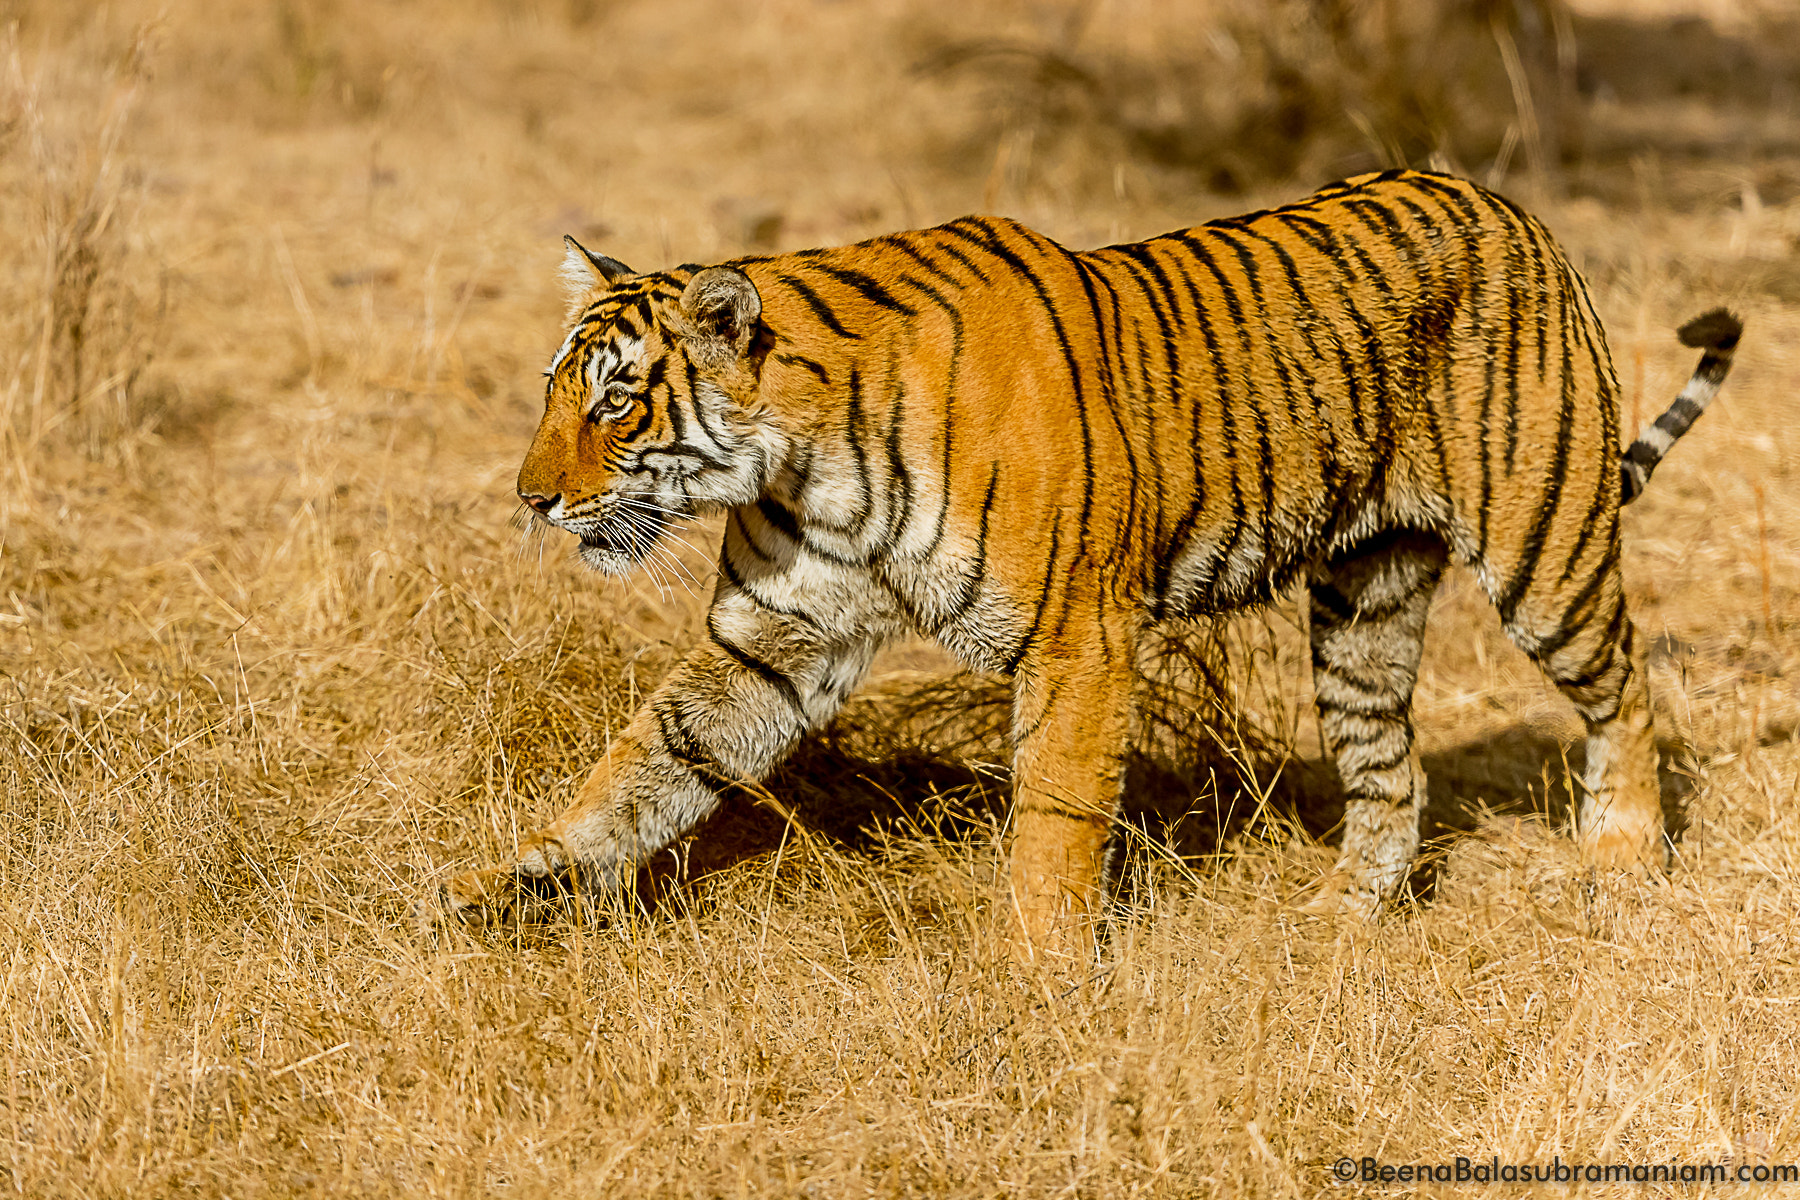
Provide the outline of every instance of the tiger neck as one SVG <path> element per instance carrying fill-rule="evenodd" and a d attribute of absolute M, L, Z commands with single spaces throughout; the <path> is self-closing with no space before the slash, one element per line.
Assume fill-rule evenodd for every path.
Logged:
<path fill-rule="evenodd" d="M 764 302 L 763 320 L 773 340 L 763 361 L 759 393 L 771 422 L 780 429 L 784 453 L 774 462 L 764 491 L 805 523 L 838 526 L 868 505 L 868 457 L 885 453 L 880 445 L 889 428 L 891 380 L 899 364 L 900 332 L 908 316 L 869 305 L 842 316 L 822 307 L 783 280 L 778 269 L 755 279 Z"/>

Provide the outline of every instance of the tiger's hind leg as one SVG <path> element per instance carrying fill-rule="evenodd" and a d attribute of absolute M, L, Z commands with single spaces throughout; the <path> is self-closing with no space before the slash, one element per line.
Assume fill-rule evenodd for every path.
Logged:
<path fill-rule="evenodd" d="M 1427 786 L 1415 744 L 1411 708 L 1429 602 L 1448 558 L 1444 542 L 1433 534 L 1397 529 L 1379 535 L 1315 567 L 1310 578 L 1310 632 L 1316 704 L 1326 745 L 1335 758 L 1347 797 L 1342 848 L 1334 876 L 1312 907 L 1317 911 L 1345 910 L 1368 917 L 1401 885 L 1416 855 Z"/>
<path fill-rule="evenodd" d="M 1510 637 L 1533 658 L 1582 715 L 1587 727 L 1586 762 L 1575 827 L 1584 863 L 1641 872 L 1666 865 L 1667 853 L 1645 648 L 1627 613 L 1619 569 L 1615 526 L 1610 546 L 1587 571 L 1546 569 L 1516 589 L 1522 594 L 1515 606 L 1500 602 L 1503 623 Z"/>

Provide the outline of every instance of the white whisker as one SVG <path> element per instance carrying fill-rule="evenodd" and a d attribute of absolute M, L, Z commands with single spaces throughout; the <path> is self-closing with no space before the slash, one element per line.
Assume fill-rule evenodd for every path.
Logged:
<path fill-rule="evenodd" d="M 691 580 L 695 588 L 704 590 L 704 581 L 668 547 L 660 544 L 662 540 L 672 541 L 698 558 L 705 560 L 707 555 L 678 532 L 681 527 L 665 523 L 657 531 L 658 547 L 679 572 Z M 621 512 L 621 516 L 637 521 L 648 521 L 641 514 Z"/>
<path fill-rule="evenodd" d="M 659 560 L 670 567 L 676 579 L 691 598 L 699 599 L 703 584 L 668 547 L 659 545 L 653 548 L 653 553 Z"/>
<path fill-rule="evenodd" d="M 672 529 L 665 531 L 665 537 L 675 542 L 702 560 L 709 561 L 709 556 Z"/>
<path fill-rule="evenodd" d="M 655 563 L 645 560 L 646 573 L 655 586 L 658 597 L 665 604 L 673 600 L 673 589 Z"/>
<path fill-rule="evenodd" d="M 614 494 L 613 499 L 619 503 L 636 507 L 666 510 L 665 506 L 654 500 L 648 499 L 641 495 L 634 495 Z"/>
<path fill-rule="evenodd" d="M 535 544 L 538 561 L 542 563 L 543 551 L 551 525 L 540 516 L 521 504 L 507 523 L 518 532 L 518 540 L 515 547 L 515 559 L 523 560 Z"/>
<path fill-rule="evenodd" d="M 621 496 L 618 501 L 621 505 L 675 519 L 685 519 L 692 515 L 685 511 L 656 503 Z"/>

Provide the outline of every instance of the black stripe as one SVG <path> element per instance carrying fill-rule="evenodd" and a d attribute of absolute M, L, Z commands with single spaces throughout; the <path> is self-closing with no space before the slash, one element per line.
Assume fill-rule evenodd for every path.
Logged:
<path fill-rule="evenodd" d="M 928 558 L 935 554 L 945 533 L 951 500 L 952 460 L 955 438 L 955 408 L 965 341 L 963 317 L 955 305 L 931 292 L 927 292 L 938 303 L 950 322 L 952 334 L 949 360 L 946 366 L 942 390 L 938 398 L 938 405 L 942 415 L 942 455 L 940 467 L 942 498 L 931 539 L 924 552 L 924 557 Z M 925 291 L 925 286 L 921 283 L 914 285 Z"/>
<path fill-rule="evenodd" d="M 913 491 L 911 475 L 905 464 L 901 437 L 905 416 L 905 386 L 899 367 L 898 350 L 891 350 L 888 373 L 893 385 L 893 392 L 889 399 L 890 419 L 888 431 L 884 440 L 891 482 L 888 491 L 888 509 L 883 549 L 891 549 L 903 533 L 911 514 Z M 894 486 L 899 488 L 898 500 L 894 495 Z"/>
<path fill-rule="evenodd" d="M 1257 433 L 1263 507 L 1258 519 L 1265 537 L 1273 508 L 1274 464 L 1267 417 L 1258 400 L 1254 382 L 1248 376 L 1246 362 L 1242 398 L 1248 407 Z M 1232 411 L 1231 396 L 1224 390 L 1228 380 L 1221 378 L 1221 410 L 1225 417 L 1225 453 L 1233 468 L 1234 527 L 1219 557 L 1228 567 L 1250 531 L 1250 524 L 1236 470 L 1236 423 Z M 1237 329 L 1240 349 L 1246 359 L 1253 358 L 1254 352 L 1250 337 L 1250 325 L 1237 293 L 1201 239 L 1188 233 L 1174 235 L 1212 274 L 1225 301 L 1232 324 Z M 1210 324 L 1198 302 L 1196 293 L 1196 307 L 1200 311 L 1203 328 Z"/>
<path fill-rule="evenodd" d="M 909 317 L 918 314 L 916 309 L 902 302 L 877 280 L 864 272 L 850 268 L 838 267 L 821 262 L 813 265 L 813 269 L 855 290 L 869 300 L 885 308 L 896 310 Z"/>
<path fill-rule="evenodd" d="M 1376 390 L 1388 387 L 1388 372 L 1383 348 L 1373 325 L 1364 314 L 1350 290 L 1350 285 L 1371 281 L 1384 302 L 1393 300 L 1393 294 L 1384 273 L 1355 238 L 1340 239 L 1332 227 L 1311 217 L 1290 220 L 1285 223 L 1313 247 L 1335 271 L 1333 286 L 1340 310 L 1349 318 L 1358 335 L 1367 367 L 1374 373 Z M 1358 443 L 1367 448 L 1371 440 L 1366 418 L 1369 398 L 1364 395 L 1361 367 L 1346 361 L 1345 380 L 1351 425 Z M 1349 261 L 1354 257 L 1362 272 L 1360 276 L 1351 271 Z"/>
<path fill-rule="evenodd" d="M 1532 651 L 1533 656 L 1541 660 L 1546 660 L 1567 646 L 1585 628 L 1582 618 L 1615 570 L 1619 560 L 1616 540 L 1602 560 L 1589 574 L 1587 581 L 1566 606 L 1560 616 L 1555 631 L 1535 644 Z"/>
<path fill-rule="evenodd" d="M 944 283 L 961 290 L 963 283 L 916 248 L 906 236 L 892 235 L 886 238 L 878 239 L 878 244 L 893 248 L 908 256 L 931 274 Z M 901 281 L 916 287 L 924 287 L 923 283 L 909 276 L 903 276 Z"/>
<path fill-rule="evenodd" d="M 921 293 L 942 311 L 950 323 L 952 331 L 951 351 L 945 374 L 944 390 L 940 400 L 943 414 L 942 499 L 932 537 L 923 554 L 927 558 L 934 554 L 944 535 L 950 503 L 951 458 L 954 439 L 953 417 L 964 341 L 964 322 L 959 307 L 941 292 L 923 280 L 907 276 L 900 281 Z M 890 460 L 905 483 L 905 511 L 902 515 L 902 523 L 910 514 L 914 493 L 910 475 L 905 469 L 900 452 L 899 417 L 897 412 L 888 437 Z M 895 405 L 901 405 L 903 386 L 897 359 L 891 353 L 889 371 L 895 382 Z M 891 522 L 887 545 L 891 545 L 902 533 L 902 525 Z"/>
<path fill-rule="evenodd" d="M 1532 580 L 1562 496 L 1562 484 L 1566 476 L 1575 410 L 1570 337 L 1564 336 L 1562 387 L 1558 431 L 1549 468 L 1544 474 L 1545 484 L 1543 499 L 1529 528 L 1511 578 L 1495 602 L 1504 623 L 1512 623 L 1517 608 Z"/>
<path fill-rule="evenodd" d="M 766 523 L 791 540 L 798 543 L 802 540 L 798 523 L 793 513 L 772 498 L 765 496 L 756 502 L 755 507 Z"/>
<path fill-rule="evenodd" d="M 751 588 L 749 581 L 740 571 L 733 560 L 729 538 L 727 538 L 720 555 L 719 565 L 721 572 L 733 587 L 748 595 L 760 605 L 762 601 Z M 749 547 L 752 553 L 766 561 L 767 557 L 754 543 L 748 532 L 743 530 L 738 512 L 734 510 L 730 520 L 738 525 L 742 542 Z"/>
<path fill-rule="evenodd" d="M 1293 387 L 1287 377 L 1290 370 L 1301 378 L 1305 395 L 1313 402 L 1312 422 L 1302 421 L 1298 409 L 1294 409 L 1296 439 L 1305 431 L 1314 447 L 1313 458 L 1319 470 L 1318 484 L 1335 503 L 1342 503 L 1343 474 L 1335 431 L 1328 413 L 1331 397 L 1323 393 L 1316 378 L 1301 359 L 1289 354 L 1284 344 L 1272 338 L 1272 350 L 1284 387 Z M 1245 231 L 1275 254 L 1297 307 L 1298 318 L 1294 321 L 1312 361 L 1324 366 L 1328 362 L 1313 334 L 1313 322 L 1306 317 L 1313 313 L 1323 322 L 1329 322 L 1324 310 L 1315 305 L 1307 290 L 1300 269 L 1286 247 L 1260 228 Z M 1355 388 L 1354 369 L 1342 342 L 1333 327 L 1329 339 L 1346 390 Z"/>
<path fill-rule="evenodd" d="M 1160 404 L 1178 412 L 1183 400 L 1179 390 L 1179 362 L 1176 341 L 1176 315 L 1165 309 L 1163 296 L 1137 256 L 1127 253 L 1127 246 L 1111 251 L 1119 256 L 1119 265 L 1138 289 L 1141 301 L 1131 322 L 1137 350 L 1136 357 L 1142 382 L 1142 408 L 1150 418 L 1143 422 L 1154 492 L 1148 499 L 1154 506 L 1155 514 L 1150 551 L 1152 577 L 1143 581 L 1150 591 L 1153 610 L 1161 604 L 1161 597 L 1156 594 L 1154 576 L 1157 566 L 1172 551 L 1167 535 L 1169 490 L 1168 477 L 1158 447 L 1164 432 L 1165 422 L 1155 417 Z M 1163 387 L 1159 390 L 1149 364 L 1149 343 L 1144 334 L 1139 316 L 1147 314 L 1155 326 L 1156 338 L 1162 353 Z M 1186 447 L 1190 456 L 1199 451 L 1191 435 Z M 1179 436 L 1172 437 L 1180 450 Z M 1176 435 L 1172 427 L 1166 432 Z"/>
<path fill-rule="evenodd" d="M 1444 363 L 1446 372 L 1453 353 L 1456 312 L 1453 302 L 1439 300 L 1414 309 L 1408 319 L 1410 367 L 1418 403 L 1417 411 L 1422 417 L 1438 468 L 1436 484 L 1438 495 L 1445 495 L 1448 490 L 1448 461 L 1439 410 L 1439 403 L 1448 403 L 1452 390 L 1446 385 L 1433 395 L 1430 366 L 1434 357 Z"/>
<path fill-rule="evenodd" d="M 1318 217 L 1302 213 L 1277 214 L 1281 223 L 1305 239 L 1323 254 L 1329 263 L 1345 280 L 1370 283 L 1385 300 L 1394 297 L 1394 290 L 1385 270 L 1372 258 L 1358 240 L 1351 238 L 1340 241 L 1336 227 Z M 1354 259 L 1360 275 L 1351 270 L 1350 259 Z"/>
<path fill-rule="evenodd" d="M 685 415 L 680 404 L 672 401 L 665 409 L 666 416 L 670 427 L 673 442 L 679 444 L 685 440 L 687 429 Z M 692 368 L 690 363 L 689 368 L 691 380 Z"/>
<path fill-rule="evenodd" d="M 639 395 L 639 410 L 637 423 L 628 431 L 615 435 L 617 441 L 621 448 L 635 442 L 653 424 L 654 410 L 647 391 Z M 673 405 L 673 398 L 671 393 L 671 408 Z"/>
<path fill-rule="evenodd" d="M 839 526 L 839 531 L 860 533 L 866 526 L 871 514 L 874 499 L 865 443 L 866 431 L 863 409 L 863 392 L 859 370 L 851 366 L 845 401 L 845 437 L 855 461 L 858 486 L 858 499 L 853 511 L 853 521 L 847 526 Z"/>
<path fill-rule="evenodd" d="M 731 777 L 721 766 L 716 759 L 703 748 L 698 739 L 686 726 L 685 719 L 671 703 L 666 701 L 653 709 L 665 748 L 671 759 L 694 775 L 710 789 L 717 783 L 730 781 Z"/>
<path fill-rule="evenodd" d="M 1259 319 L 1255 323 L 1263 334 L 1269 359 L 1275 367 L 1290 425 L 1289 431 L 1290 438 L 1299 434 L 1303 427 L 1300 409 L 1284 359 L 1283 349 L 1265 315 L 1271 312 L 1267 294 L 1262 278 L 1262 266 L 1253 251 L 1238 240 L 1240 233 L 1221 231 L 1217 236 L 1232 249 L 1244 273 L 1250 292 L 1253 310 Z M 1268 513 L 1273 514 L 1274 463 L 1271 458 L 1268 462 L 1269 470 Z"/>
<path fill-rule="evenodd" d="M 1629 674 L 1631 649 L 1630 626 L 1622 593 L 1615 601 L 1612 615 L 1597 642 L 1594 653 L 1572 674 L 1560 674 L 1551 669 L 1551 674 L 1559 686 L 1567 688 L 1585 689 L 1593 687 L 1616 666 L 1620 666 Z M 1551 665 L 1546 661 L 1546 669 Z"/>
<path fill-rule="evenodd" d="M 1558 582 L 1563 583 L 1572 577 L 1592 538 L 1598 533 L 1616 539 L 1618 496 L 1608 488 L 1609 481 L 1602 470 L 1602 477 L 1595 481 L 1587 511 Z M 1616 416 L 1618 405 L 1608 381 L 1601 349 L 1594 342 L 1594 331 L 1599 328 L 1598 319 L 1587 309 L 1588 320 L 1582 320 L 1579 310 L 1573 321 L 1588 352 L 1588 365 L 1595 381 L 1595 396 L 1603 427 L 1600 441 L 1603 452 L 1616 445 L 1618 434 Z"/>
<path fill-rule="evenodd" d="M 1672 405 L 1656 418 L 1654 424 L 1675 439 L 1682 437 L 1705 410 L 1686 397 L 1678 396 Z"/>
<path fill-rule="evenodd" d="M 1046 567 L 1033 621 L 1014 653 L 1009 655 L 1001 673 L 1009 677 L 1015 674 L 1037 637 L 1048 602 L 1059 559 L 1060 539 L 1060 529 L 1063 511 L 1059 508 L 1054 517 L 1046 560 Z"/>
<path fill-rule="evenodd" d="M 732 465 L 728 462 L 710 455 L 703 451 L 686 444 L 671 444 L 664 446 L 647 448 L 638 452 L 631 466 L 626 469 L 632 472 L 656 469 L 646 461 L 656 457 L 683 459 L 699 463 L 702 467 L 719 470 L 727 469 Z"/>
<path fill-rule="evenodd" d="M 1030 799 L 1021 803 L 1020 815 L 1044 816 L 1091 826 L 1102 823 L 1111 824 L 1111 818 L 1105 814 L 1086 808 L 1077 808 L 1056 803 L 1048 793 L 1034 789 L 1029 793 Z"/>
<path fill-rule="evenodd" d="M 1230 374 L 1222 349 L 1196 287 L 1190 279 L 1186 291 L 1193 305 L 1194 324 L 1198 327 L 1212 368 L 1215 400 L 1220 413 L 1222 446 L 1218 449 L 1226 467 L 1234 529 L 1243 524 L 1246 511 L 1238 475 Z M 1154 592 L 1165 612 L 1174 564 L 1184 552 L 1204 510 L 1208 495 L 1200 430 L 1200 404 L 1197 397 L 1190 404 L 1190 443 L 1193 449 L 1194 490 L 1187 510 L 1171 530 L 1169 551 L 1157 565 Z M 1140 259 L 1164 288 L 1178 322 L 1185 323 L 1177 293 L 1153 247 L 1170 244 L 1172 237 L 1141 246 Z"/>
<path fill-rule="evenodd" d="M 792 474 L 802 490 L 811 477 L 811 469 L 817 457 L 817 447 L 812 444 L 807 444 L 798 452 L 797 457 L 790 458 L 786 466 Z"/>
<path fill-rule="evenodd" d="M 1316 625 L 1321 615 L 1331 617 L 1334 623 L 1331 628 L 1350 622 L 1357 616 L 1357 612 L 1343 592 L 1332 582 L 1309 584 L 1309 595 L 1314 610 L 1314 620 Z"/>
<path fill-rule="evenodd" d="M 867 555 L 855 557 L 846 556 L 807 537 L 793 513 L 771 497 L 765 495 L 753 504 L 755 509 L 769 525 L 811 555 L 840 566 L 861 568 L 868 565 Z"/>
<path fill-rule="evenodd" d="M 1703 356 L 1694 373 L 1695 377 L 1716 386 L 1722 382 L 1730 370 L 1733 356 L 1730 352 L 1716 353 L 1710 351 Z"/>
<path fill-rule="evenodd" d="M 700 382 L 696 366 L 689 360 L 687 364 L 687 384 L 694 409 L 693 414 L 697 423 L 710 440 L 722 449 L 729 450 L 735 438 L 722 426 L 708 420 L 706 406 L 702 401 L 700 393 Z"/>
<path fill-rule="evenodd" d="M 719 560 L 721 572 L 731 585 L 746 595 L 762 609 L 818 628 L 821 624 L 815 616 L 805 611 L 778 604 L 761 595 L 751 580 L 745 578 L 732 560 L 730 554 L 730 542 L 728 539 Z M 774 562 L 755 543 L 740 515 L 741 510 L 734 510 L 732 518 L 736 523 L 741 539 L 754 555 L 765 561 Z"/>
<path fill-rule="evenodd" d="M 1405 746 L 1384 756 L 1359 765 L 1356 773 L 1363 774 L 1391 771 L 1407 761 L 1411 754 L 1410 737 L 1401 739 L 1407 742 Z M 1365 740 L 1346 740 L 1341 743 L 1345 748 L 1361 748 L 1394 738 L 1396 731 L 1390 727 Z M 1376 786 L 1373 781 L 1364 779 L 1350 786 L 1368 789 Z"/>
<path fill-rule="evenodd" d="M 789 274 L 777 275 L 777 280 L 794 291 L 825 326 L 838 336 L 853 340 L 861 340 L 861 335 L 850 330 L 841 323 L 834 312 L 812 287 L 797 277 Z"/>
<path fill-rule="evenodd" d="M 1372 683 L 1360 677 L 1353 671 L 1316 652 L 1312 656 L 1314 669 L 1330 679 L 1333 686 L 1350 692 L 1360 699 L 1349 703 L 1328 699 L 1324 694 L 1327 689 L 1315 686 L 1315 704 L 1322 713 L 1343 713 L 1371 720 L 1404 719 L 1410 710 L 1411 701 L 1384 680 Z"/>
<path fill-rule="evenodd" d="M 1423 278 L 1427 272 L 1428 262 L 1386 203 L 1371 199 L 1359 198 L 1344 201 L 1343 207 L 1373 234 L 1387 242 L 1394 250 L 1405 257 L 1410 265 L 1410 274 L 1415 278 Z"/>
<path fill-rule="evenodd" d="M 1365 198 L 1344 201 L 1343 208 L 1372 235 L 1386 243 L 1410 264 L 1408 274 L 1422 284 L 1429 276 L 1430 261 L 1420 250 L 1385 202 Z M 1381 381 L 1375 392 L 1373 445 L 1380 465 L 1390 462 L 1397 448 L 1394 426 L 1394 389 L 1392 376 L 1383 354 L 1372 360 Z"/>
<path fill-rule="evenodd" d="M 1481 237 L 1485 223 L 1473 197 L 1478 190 L 1467 184 L 1440 176 L 1414 174 L 1405 179 L 1404 184 L 1452 208 L 1443 213 L 1457 235 L 1464 251 L 1463 277 L 1468 290 L 1460 305 L 1454 297 L 1448 298 L 1449 313 L 1446 322 L 1445 352 L 1442 356 L 1443 379 L 1438 399 L 1445 407 L 1445 418 L 1456 425 L 1456 390 L 1452 385 L 1453 355 L 1450 351 L 1457 314 L 1465 307 L 1472 316 L 1472 327 L 1477 330 L 1483 330 L 1481 293 L 1488 277 L 1482 258 Z M 1426 406 L 1431 423 L 1431 432 L 1438 457 L 1441 490 L 1447 491 L 1449 464 L 1445 454 L 1442 432 L 1434 406 Z"/>
<path fill-rule="evenodd" d="M 1061 316 L 1042 278 L 1018 252 L 1006 244 L 997 230 L 983 218 L 966 217 L 943 228 L 945 232 L 985 249 L 1017 272 L 1034 290 L 1045 314 L 1049 319 L 1069 378 L 1081 428 L 1083 451 L 1083 497 L 1078 536 L 1078 550 L 1085 550 L 1096 488 L 1094 445 L 1081 366 L 1075 354 Z M 1046 242 L 1047 246 L 1067 259 L 1075 257 L 1055 244 Z M 982 231 L 986 238 L 970 233 L 971 229 Z"/>
<path fill-rule="evenodd" d="M 741 667 L 767 682 L 789 703 L 804 725 L 810 722 L 799 691 L 791 679 L 771 665 L 724 639 L 714 625 L 709 613 L 707 628 L 711 641 Z"/>
<path fill-rule="evenodd" d="M 1535 225 L 1527 225 L 1528 242 L 1533 252 L 1533 263 L 1537 270 L 1537 294 L 1546 294 L 1550 290 L 1548 286 L 1554 273 L 1555 260 L 1546 262 L 1545 248 L 1540 242 Z M 1547 376 L 1547 358 L 1550 341 L 1549 316 L 1548 307 L 1540 305 L 1537 310 L 1537 332 L 1536 347 L 1538 376 L 1541 380 Z M 1566 280 L 1563 287 L 1558 290 L 1558 298 L 1566 303 Z"/>
<path fill-rule="evenodd" d="M 746 546 L 757 558 L 767 563 L 778 564 L 778 560 L 762 548 L 743 517 L 744 508 L 740 506 L 732 510 L 731 519 L 737 525 Z M 735 571 L 733 575 L 735 581 Z"/>
<path fill-rule="evenodd" d="M 1665 455 L 1650 443 L 1641 439 L 1636 439 L 1624 454 L 1624 460 L 1640 467 L 1646 479 Z"/>
<path fill-rule="evenodd" d="M 1116 387 L 1124 368 L 1113 360 L 1115 347 L 1120 340 L 1119 299 L 1110 282 L 1096 266 L 1077 254 L 1072 260 L 1088 301 L 1100 355 L 1097 373 L 1100 385 L 1100 399 L 1113 425 L 1126 458 L 1127 471 L 1126 512 L 1120 525 L 1118 541 L 1109 549 L 1108 560 L 1129 554 L 1136 531 L 1137 513 L 1141 489 L 1141 481 L 1134 440 L 1126 427 Z M 1106 291 L 1111 301 L 1113 320 L 1110 330 L 1105 324 L 1096 285 Z"/>
<path fill-rule="evenodd" d="M 960 263 L 973 274 L 980 283 L 987 285 L 992 284 L 992 279 L 973 258 L 955 246 L 939 241 L 932 243 L 933 248 L 938 249 Z"/>
<path fill-rule="evenodd" d="M 1620 507 L 1630 504 L 1643 492 L 1648 475 L 1647 469 L 1638 464 L 1621 460 Z"/>
<path fill-rule="evenodd" d="M 775 361 L 810 371 L 827 387 L 831 386 L 830 376 L 826 368 L 819 363 L 802 355 L 786 352 L 778 352 L 772 356 Z"/>
<path fill-rule="evenodd" d="M 974 568 L 959 585 L 959 595 L 942 619 L 936 623 L 936 629 L 942 629 L 972 608 L 979 596 L 981 586 L 987 576 L 987 554 L 990 525 L 997 485 L 999 464 L 996 460 L 990 467 L 990 482 L 986 490 L 982 504 Z"/>
<path fill-rule="evenodd" d="M 1486 554 L 1493 488 L 1492 418 L 1500 357 L 1497 343 L 1500 333 L 1495 322 L 1481 319 L 1481 308 L 1472 302 L 1471 309 L 1478 317 L 1476 324 L 1482 335 L 1481 354 L 1484 375 L 1483 390 L 1478 406 L 1480 491 L 1477 508 L 1477 554 Z M 1499 236 L 1503 238 L 1503 280 L 1515 284 L 1511 291 L 1502 295 L 1507 315 L 1505 339 L 1507 349 L 1506 396 L 1517 397 L 1519 342 L 1522 306 L 1529 298 L 1516 287 L 1523 260 L 1520 245 L 1529 232 L 1517 224 L 1514 209 L 1483 189 L 1475 194 L 1499 225 Z M 1478 287 L 1486 282 L 1487 272 L 1481 271 L 1475 274 Z"/>

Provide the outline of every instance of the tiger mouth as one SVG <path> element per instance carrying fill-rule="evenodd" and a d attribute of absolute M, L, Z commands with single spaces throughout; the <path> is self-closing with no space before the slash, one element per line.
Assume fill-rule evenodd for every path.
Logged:
<path fill-rule="evenodd" d="M 605 570 L 617 570 L 641 561 L 647 557 L 668 526 L 667 519 L 659 515 L 647 514 L 628 522 L 613 518 L 579 534 L 582 557 L 591 564 Z"/>

